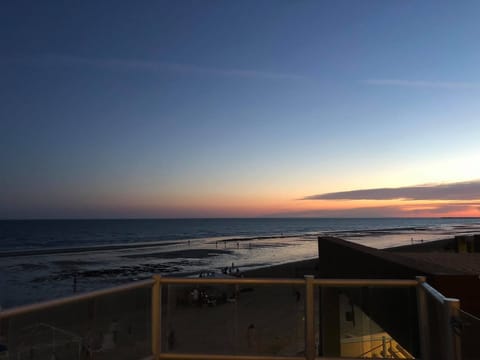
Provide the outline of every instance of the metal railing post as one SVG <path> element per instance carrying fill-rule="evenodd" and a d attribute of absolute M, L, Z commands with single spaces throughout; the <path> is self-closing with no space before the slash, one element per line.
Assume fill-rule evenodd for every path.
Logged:
<path fill-rule="evenodd" d="M 429 337 L 430 333 L 428 317 L 428 312 L 427 303 L 426 292 L 423 285 L 426 281 L 426 276 L 416 276 L 417 284 L 416 290 L 417 296 L 417 302 L 418 322 L 419 328 L 420 350 L 420 356 L 422 360 L 431 360 L 430 355 L 430 339 Z"/>
<path fill-rule="evenodd" d="M 314 282 L 313 284 L 314 276 L 312 275 L 305 275 L 305 340 L 305 356 L 306 360 L 314 360 L 316 355 L 315 352 L 315 338 L 314 315 Z"/>
<path fill-rule="evenodd" d="M 454 330 L 455 322 L 459 320 L 460 300 L 451 298 L 445 298 L 443 303 L 445 316 L 444 319 L 444 327 L 446 343 L 446 358 L 454 360 L 461 360 L 461 340 L 460 335 Z"/>
<path fill-rule="evenodd" d="M 160 358 L 161 348 L 161 298 L 162 300 L 161 291 L 161 275 L 154 275 L 153 278 L 155 282 L 152 287 L 152 305 L 151 303 L 152 311 L 151 309 L 152 317 L 151 321 L 152 331 L 152 353 L 155 360 L 157 360 Z"/>

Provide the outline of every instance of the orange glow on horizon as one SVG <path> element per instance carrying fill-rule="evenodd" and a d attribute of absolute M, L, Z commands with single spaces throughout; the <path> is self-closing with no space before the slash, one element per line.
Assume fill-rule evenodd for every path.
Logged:
<path fill-rule="evenodd" d="M 230 196 L 224 195 L 215 197 L 209 196 L 157 197 L 153 196 L 136 198 L 132 197 L 105 199 L 97 206 L 106 212 L 120 209 L 123 214 L 143 214 L 140 216 L 157 217 L 258 217 L 269 216 L 356 217 L 480 217 L 480 200 L 462 201 L 422 201 L 400 200 L 305 200 L 267 196 Z"/>

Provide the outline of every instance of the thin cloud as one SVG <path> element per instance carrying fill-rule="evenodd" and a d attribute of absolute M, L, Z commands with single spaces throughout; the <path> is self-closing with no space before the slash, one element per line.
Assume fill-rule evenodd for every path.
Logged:
<path fill-rule="evenodd" d="M 403 208 L 402 211 L 407 212 L 415 216 L 420 215 L 426 213 L 434 215 L 448 215 L 449 213 L 464 212 L 469 212 L 474 211 L 479 212 L 478 204 L 471 203 L 473 204 L 462 204 L 464 205 L 456 204 L 452 205 L 450 204 L 446 204 L 424 209 L 420 207 L 418 208 Z"/>
<path fill-rule="evenodd" d="M 377 86 L 394 86 L 401 87 L 424 88 L 449 89 L 480 89 L 480 83 L 468 82 L 449 82 L 435 81 L 413 80 L 387 79 L 370 79 L 365 81 L 366 84 Z"/>
<path fill-rule="evenodd" d="M 303 200 L 393 200 L 397 199 L 410 200 L 471 200 L 480 199 L 480 179 L 475 181 L 451 183 L 449 184 L 440 184 L 422 185 L 394 188 L 384 188 L 366 189 L 349 191 L 326 193 L 304 197 Z"/>
<path fill-rule="evenodd" d="M 105 59 L 59 55 L 47 55 L 35 59 L 36 64 L 48 65 L 52 64 L 56 65 L 71 66 L 85 66 L 116 71 L 135 71 L 158 72 L 172 72 L 188 74 L 207 74 L 219 76 L 247 78 L 276 79 L 281 80 L 304 80 L 306 77 L 294 74 L 262 71 L 247 69 L 222 68 L 198 66 L 197 65 L 135 59 L 103 58 Z M 19 60 L 23 62 L 26 60 Z"/>
<path fill-rule="evenodd" d="M 270 216 L 277 217 L 320 217 L 335 218 L 339 217 L 344 218 L 373 217 L 397 217 L 406 216 L 400 207 L 396 206 L 383 206 L 381 207 L 362 207 L 347 209 L 318 209 L 298 211 L 288 211 L 280 213 L 270 214 Z"/>

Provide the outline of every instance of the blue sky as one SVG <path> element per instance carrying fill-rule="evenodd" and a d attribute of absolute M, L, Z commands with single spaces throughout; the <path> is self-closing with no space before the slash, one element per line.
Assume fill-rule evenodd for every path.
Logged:
<path fill-rule="evenodd" d="M 388 187 L 394 188 L 432 183 L 456 183 L 480 179 L 478 136 L 480 132 L 480 92 L 479 1 L 236 1 L 146 1 L 131 3 L 114 1 L 65 3 L 61 2 L 7 1 L 0 4 L 0 166 L 0 218 L 45 217 L 124 217 L 255 216 L 313 211 L 324 215 L 330 209 L 364 208 L 366 203 L 298 200 L 317 194 Z M 367 203 L 384 209 L 385 203 Z M 471 200 L 480 199 L 475 192 Z"/>

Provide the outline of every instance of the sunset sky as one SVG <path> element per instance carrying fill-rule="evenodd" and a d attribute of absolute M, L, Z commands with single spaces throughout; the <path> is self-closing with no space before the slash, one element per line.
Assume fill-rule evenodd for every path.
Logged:
<path fill-rule="evenodd" d="M 304 1 L 204 1 L 1 1 L 0 14 L 0 218 L 92 218 L 310 216 L 333 217 L 430 216 L 480 216 L 480 1 Z"/>

